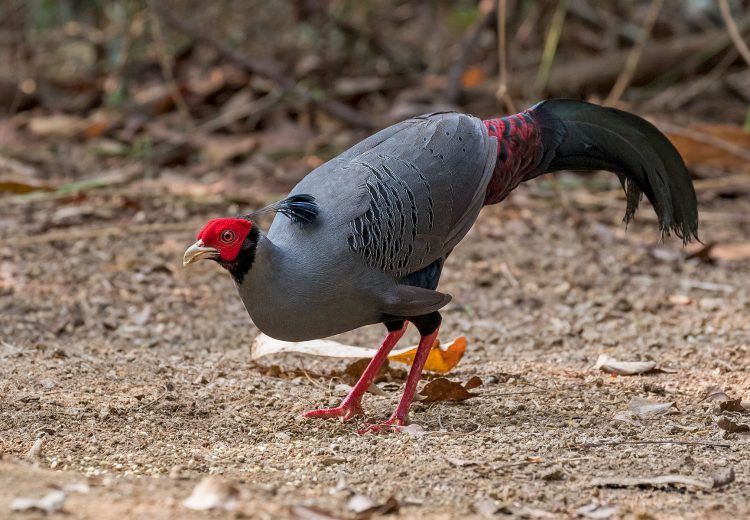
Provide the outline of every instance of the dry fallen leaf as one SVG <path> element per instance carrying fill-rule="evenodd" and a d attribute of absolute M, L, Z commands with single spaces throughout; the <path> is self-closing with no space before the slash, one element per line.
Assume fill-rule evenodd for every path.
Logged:
<path fill-rule="evenodd" d="M 679 132 L 666 132 L 688 166 L 707 166 L 734 171 L 748 171 L 748 161 L 740 153 L 730 153 L 729 148 L 746 151 L 750 149 L 750 134 L 739 125 L 706 123 L 699 123 Z M 719 146 L 720 142 L 725 146 Z"/>
<path fill-rule="evenodd" d="M 336 517 L 325 511 L 315 508 L 304 506 L 298 506 L 291 506 L 290 508 L 291 517 L 297 520 L 340 520 L 340 517 Z"/>
<path fill-rule="evenodd" d="M 457 338 L 447 346 L 445 350 L 441 349 L 438 341 L 433 347 L 429 354 L 423 370 L 441 373 L 447 373 L 456 366 L 462 357 L 465 351 L 467 342 L 464 336 Z M 409 365 L 413 363 L 417 348 L 416 347 L 405 352 L 390 355 L 389 359 L 393 361 L 400 362 Z"/>
<path fill-rule="evenodd" d="M 712 475 L 713 485 L 714 488 L 720 488 L 725 486 L 735 481 L 735 472 L 733 467 L 717 469 Z"/>
<path fill-rule="evenodd" d="M 393 495 L 387 499 L 383 504 L 378 504 L 370 498 L 364 495 L 358 494 L 354 494 L 347 503 L 347 508 L 356 514 L 358 518 L 365 518 L 373 514 L 378 513 L 382 515 L 392 514 L 398 512 L 400 505 Z"/>
<path fill-rule="evenodd" d="M 748 409 L 744 406 L 741 399 L 729 399 L 719 403 L 719 410 L 722 412 L 726 411 L 731 412 L 747 413 Z"/>
<path fill-rule="evenodd" d="M 464 387 L 468 390 L 470 390 L 478 387 L 482 385 L 483 383 L 482 379 L 478 376 L 474 376 L 468 380 L 465 384 Z"/>
<path fill-rule="evenodd" d="M 376 350 L 347 345 L 331 340 L 318 340 L 299 342 L 287 342 L 276 340 L 260 333 L 254 341 L 251 351 L 252 360 L 273 354 L 284 353 L 296 353 L 326 357 L 349 358 L 371 358 Z M 433 347 L 428 356 L 424 369 L 431 372 L 446 373 L 456 366 L 465 352 L 467 342 L 463 336 L 454 340 L 444 349 L 440 348 L 438 341 Z M 394 361 L 411 365 L 416 351 L 416 347 L 395 350 L 387 359 Z"/>
<path fill-rule="evenodd" d="M 668 411 L 673 406 L 673 402 L 660 402 L 636 396 L 632 398 L 628 404 L 629 410 L 634 414 L 640 417 L 648 417 L 662 414 Z"/>
<path fill-rule="evenodd" d="M 209 476 L 204 478 L 197 484 L 188 498 L 183 501 L 183 505 L 189 509 L 200 510 L 218 509 L 233 510 L 237 508 L 237 501 L 239 497 L 239 490 L 234 486 L 214 476 Z"/>
<path fill-rule="evenodd" d="M 360 494 L 355 494 L 347 501 L 347 508 L 353 512 L 357 514 L 363 513 L 366 511 L 376 508 L 377 506 L 376 502 L 370 498 L 364 495 Z"/>
<path fill-rule="evenodd" d="M 742 243 L 738 243 L 718 244 L 711 248 L 709 255 L 711 259 L 727 261 L 738 261 L 750 259 L 750 242 L 746 242 Z"/>
<path fill-rule="evenodd" d="M 722 429 L 730 433 L 743 433 L 750 432 L 750 428 L 747 424 L 743 424 L 735 422 L 725 417 L 722 417 L 717 420 L 717 425 Z"/>
<path fill-rule="evenodd" d="M 404 426 L 396 426 L 395 428 L 400 432 L 405 433 L 412 436 L 419 436 L 426 435 L 427 431 L 421 425 L 414 423 Z"/>
<path fill-rule="evenodd" d="M 595 364 L 595 368 L 611 374 L 624 375 L 633 375 L 653 372 L 656 368 L 656 363 L 652 361 L 636 361 L 632 362 L 624 361 L 620 361 L 612 357 L 605 354 L 600 354 Z"/>
<path fill-rule="evenodd" d="M 18 497 L 13 499 L 10 503 L 10 509 L 14 511 L 26 511 L 37 510 L 42 511 L 47 514 L 51 514 L 59 512 L 63 510 L 64 505 L 66 498 L 66 493 L 59 490 L 53 490 L 43 497 L 38 499 L 26 497 Z"/>
<path fill-rule="evenodd" d="M 613 516 L 618 512 L 618 508 L 611 506 L 594 503 L 589 504 L 581 507 L 576 510 L 577 514 L 586 518 L 594 520 L 605 520 Z"/>
<path fill-rule="evenodd" d="M 427 403 L 441 401 L 447 401 L 456 402 L 465 400 L 479 395 L 468 391 L 461 383 L 451 381 L 445 378 L 438 378 L 428 382 L 419 394 L 426 397 L 421 401 Z"/>

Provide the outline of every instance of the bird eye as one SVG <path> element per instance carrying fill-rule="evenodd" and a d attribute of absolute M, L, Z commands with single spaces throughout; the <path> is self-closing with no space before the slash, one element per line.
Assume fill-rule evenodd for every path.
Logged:
<path fill-rule="evenodd" d="M 235 239 L 235 233 L 231 230 L 224 230 L 221 235 L 221 241 L 225 243 L 230 243 L 234 241 Z"/>

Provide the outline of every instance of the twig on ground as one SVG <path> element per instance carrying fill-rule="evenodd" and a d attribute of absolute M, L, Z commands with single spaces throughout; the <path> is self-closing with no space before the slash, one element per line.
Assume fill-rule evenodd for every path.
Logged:
<path fill-rule="evenodd" d="M 192 130 L 195 125 L 188 106 L 177 82 L 174 73 L 174 59 L 168 52 L 162 30 L 160 19 L 156 13 L 155 5 L 155 0 L 149 1 L 149 11 L 150 27 L 154 42 L 162 75 L 169 88 L 172 98 L 185 124 Z"/>
<path fill-rule="evenodd" d="M 720 443 L 708 441 L 693 441 L 671 440 L 643 440 L 639 441 L 607 441 L 587 443 L 583 443 L 578 446 L 587 448 L 596 447 L 626 445 L 638 445 L 661 444 L 689 445 L 731 448 L 731 444 L 727 443 Z"/>
<path fill-rule="evenodd" d="M 550 75 L 550 71 L 553 65 L 558 45 L 565 21 L 569 5 L 571 0 L 559 0 L 546 37 L 542 58 L 532 90 L 535 98 L 541 97 L 547 85 Z"/>
<path fill-rule="evenodd" d="M 458 56 L 450 68 L 448 75 L 448 80 L 444 95 L 447 101 L 451 103 L 456 103 L 460 100 L 462 89 L 461 80 L 472 50 L 476 47 L 479 41 L 482 31 L 490 25 L 495 17 L 495 9 L 493 7 L 471 26 L 463 38 L 459 46 L 460 50 Z M 483 4 L 479 4 L 481 9 Z"/>
<path fill-rule="evenodd" d="M 605 104 L 610 105 L 616 105 L 631 82 L 634 74 L 651 34 L 654 25 L 662 8 L 664 0 L 652 0 L 641 34 L 628 56 L 625 67 L 615 83 L 606 99 Z"/>
<path fill-rule="evenodd" d="M 730 6 L 727 0 L 719 0 L 719 5 L 722 16 L 730 37 L 733 43 L 747 64 L 750 65 L 750 49 L 743 39 L 739 28 L 732 17 Z"/>
<path fill-rule="evenodd" d="M 163 4 L 162 0 L 151 0 L 155 10 L 166 23 L 176 30 L 214 49 L 226 60 L 250 72 L 267 78 L 276 83 L 284 89 L 303 101 L 317 105 L 322 111 L 355 127 L 366 129 L 373 129 L 374 125 L 368 116 L 338 101 L 331 99 L 321 99 L 308 89 L 296 83 L 293 78 L 274 64 L 267 62 L 256 61 L 236 51 L 232 48 L 187 22 Z"/>
<path fill-rule="evenodd" d="M 507 54 L 506 26 L 507 24 L 507 5 L 506 0 L 498 0 L 499 4 L 497 10 L 497 36 L 498 50 L 499 76 L 499 84 L 496 96 L 499 100 L 504 102 L 507 110 L 511 113 L 517 113 L 515 105 L 509 92 L 508 85 Z"/>
<path fill-rule="evenodd" d="M 586 460 L 590 460 L 591 457 L 586 456 L 584 457 L 577 457 L 554 459 L 545 459 L 543 458 L 511 463 L 500 464 L 491 466 L 492 470 L 505 468 L 522 466 L 534 464 L 559 464 L 568 462 L 572 462 Z"/>

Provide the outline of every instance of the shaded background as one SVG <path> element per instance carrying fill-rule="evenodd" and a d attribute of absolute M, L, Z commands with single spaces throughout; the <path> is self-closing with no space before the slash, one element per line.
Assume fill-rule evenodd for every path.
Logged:
<path fill-rule="evenodd" d="M 61 182 L 95 178 L 102 166 L 137 161 L 142 172 L 154 176 L 164 167 L 188 168 L 193 179 L 227 166 L 240 167 L 255 189 L 282 191 L 313 167 L 374 130 L 416 114 L 453 108 L 485 117 L 519 110 L 544 97 L 566 96 L 614 104 L 678 124 L 706 121 L 743 126 L 750 101 L 750 78 L 745 61 L 732 42 L 718 2 L 708 0 L 668 1 L 506 0 L 499 16 L 495 1 L 408 2 L 380 1 L 221 1 L 204 4 L 190 1 L 4 1 L 0 7 L 0 104 L 4 157 L 16 159 L 19 165 L 2 164 L 4 176 L 15 174 L 16 187 L 4 184 L 3 192 L 56 188 Z M 725 2 L 740 33 L 748 30 L 747 2 Z M 498 20 L 505 20 L 505 43 L 498 42 Z M 51 143 L 75 149 L 62 155 L 50 149 Z M 721 141 L 743 141 L 744 134 L 718 136 Z M 507 74 L 499 78 L 500 56 L 505 55 Z"/>

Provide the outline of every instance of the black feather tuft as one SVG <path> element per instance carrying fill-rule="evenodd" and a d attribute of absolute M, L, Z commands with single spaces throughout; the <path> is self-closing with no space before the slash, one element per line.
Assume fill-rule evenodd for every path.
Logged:
<path fill-rule="evenodd" d="M 309 224 L 314 222 L 317 218 L 319 214 L 319 208 L 313 196 L 308 194 L 301 194 L 299 195 L 293 195 L 275 204 L 277 212 L 281 213 L 291 219 L 293 223 L 304 224 Z"/>
<path fill-rule="evenodd" d="M 287 217 L 296 224 L 304 225 L 313 223 L 317 218 L 320 212 L 319 208 L 313 196 L 308 194 L 299 194 L 290 196 L 282 200 L 260 209 L 250 214 L 240 217 L 252 220 L 257 216 L 273 212 L 280 213 Z"/>

